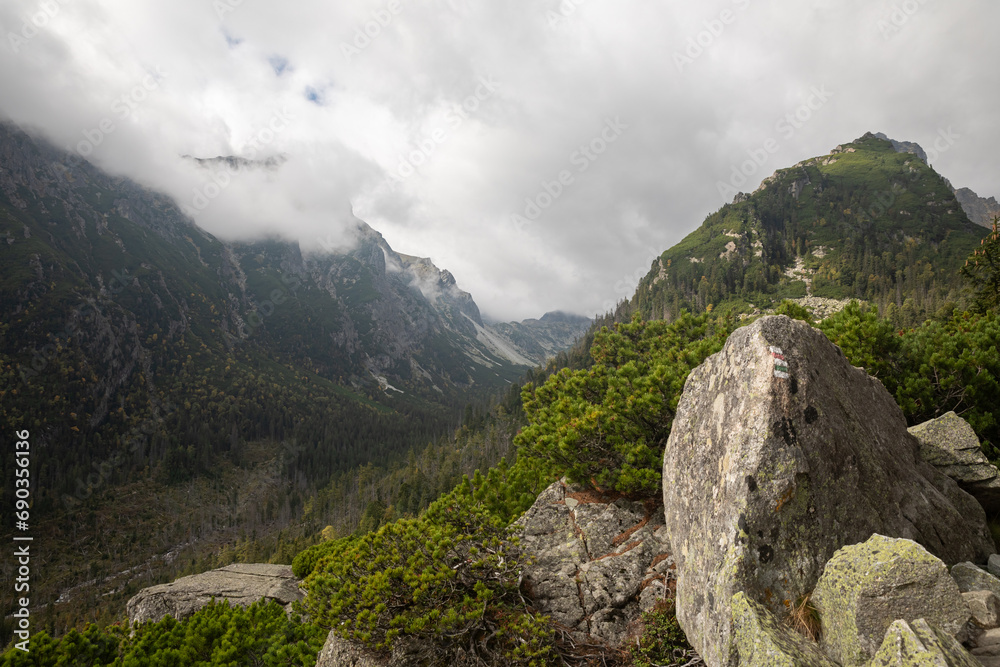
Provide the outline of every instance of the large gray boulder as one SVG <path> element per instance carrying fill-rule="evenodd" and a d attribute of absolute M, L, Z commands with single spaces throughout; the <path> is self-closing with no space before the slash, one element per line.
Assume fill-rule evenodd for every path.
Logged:
<path fill-rule="evenodd" d="M 812 590 L 829 558 L 842 546 L 865 541 L 874 533 L 914 540 L 947 563 L 969 560 L 984 562 L 993 550 L 982 507 L 950 479 L 919 458 L 917 440 L 909 434 L 901 411 L 879 381 L 849 364 L 842 352 L 815 328 L 783 316 L 770 316 L 734 332 L 722 350 L 709 358 L 688 377 L 664 455 L 663 482 L 666 527 L 677 565 L 677 605 L 679 621 L 689 639 L 709 665 L 736 665 L 736 657 L 731 638 L 731 597 L 740 590 L 783 620 L 791 606 Z"/>
<path fill-rule="evenodd" d="M 291 612 L 291 603 L 303 599 L 304 593 L 299 587 L 299 580 L 294 577 L 290 566 L 266 564 L 234 564 L 200 574 L 183 577 L 173 582 L 143 589 L 127 602 L 127 611 L 130 623 L 151 621 L 156 622 L 169 615 L 179 620 L 185 619 L 209 603 L 211 599 L 227 600 L 233 605 L 249 606 L 259 600 L 274 600 Z"/>
<path fill-rule="evenodd" d="M 961 488 L 976 498 L 983 506 L 989 516 L 1000 515 L 1000 470 L 988 461 L 981 449 L 979 438 L 969 424 L 954 412 L 948 412 L 940 417 L 912 427 L 908 430 L 918 439 L 920 455 L 923 459 L 956 481 Z"/>
<path fill-rule="evenodd" d="M 673 583 L 673 564 L 659 506 L 590 491 L 558 481 L 548 487 L 519 521 L 521 546 L 529 563 L 523 574 L 523 585 L 538 611 L 571 629 L 582 639 L 597 640 L 611 647 L 620 647 L 631 624 L 646 610 L 651 609 Z"/>
<path fill-rule="evenodd" d="M 888 629 L 896 620 L 911 621 L 924 618 L 953 637 L 967 638 L 964 630 L 971 617 L 971 611 L 944 563 L 913 541 L 874 535 L 864 543 L 847 546 L 837 551 L 827 564 L 811 598 L 821 620 L 821 646 L 827 654 L 846 667 L 865 665 L 873 658 L 883 643 Z"/>

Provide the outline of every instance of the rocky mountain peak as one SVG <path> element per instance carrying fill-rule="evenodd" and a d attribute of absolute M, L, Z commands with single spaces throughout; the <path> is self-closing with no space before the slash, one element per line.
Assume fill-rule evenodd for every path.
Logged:
<path fill-rule="evenodd" d="M 879 139 L 890 142 L 897 153 L 911 153 L 921 159 L 924 163 L 928 163 L 928 156 L 922 147 L 918 144 L 914 142 L 903 142 L 892 139 L 883 133 L 880 132 L 876 133 L 869 133 L 865 136 L 872 136 Z"/>

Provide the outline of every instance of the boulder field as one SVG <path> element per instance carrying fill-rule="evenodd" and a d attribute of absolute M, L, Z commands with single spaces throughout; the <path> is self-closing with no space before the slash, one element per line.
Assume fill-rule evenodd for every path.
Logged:
<path fill-rule="evenodd" d="M 674 596 L 679 623 L 707 667 L 834 666 L 898 667 L 1000 665 L 1000 562 L 985 518 L 1000 509 L 1000 472 L 984 458 L 972 428 L 953 412 L 909 429 L 901 411 L 879 381 L 852 364 L 819 330 L 784 316 L 768 316 L 734 332 L 722 349 L 693 371 L 687 379 L 664 455 L 662 498 L 643 501 L 585 489 L 562 480 L 547 488 L 516 524 L 529 562 L 522 576 L 524 596 L 574 636 L 618 654 L 636 631 L 639 616 L 663 597 Z M 129 604 L 130 620 L 155 620 L 168 613 L 183 619 L 214 596 L 245 604 L 265 596 L 286 604 L 301 595 L 296 581 L 279 566 L 236 565 L 141 591 Z M 389 657 L 372 654 L 331 634 L 316 663 L 320 667 L 412 664 L 402 648 Z"/>
<path fill-rule="evenodd" d="M 677 616 L 689 640 L 710 667 L 773 663 L 774 647 L 789 644 L 785 631 L 805 612 L 817 616 L 819 643 L 807 639 L 790 664 L 864 664 L 893 650 L 880 651 L 890 630 L 898 648 L 947 634 L 962 651 L 961 640 L 972 645 L 976 631 L 965 627 L 973 614 L 946 568 L 962 562 L 985 563 L 995 551 L 982 505 L 950 476 L 969 472 L 963 460 L 980 467 L 970 477 L 990 480 L 989 463 L 977 457 L 956 416 L 946 416 L 947 423 L 909 430 L 899 407 L 878 380 L 848 362 L 841 350 L 815 328 L 784 316 L 769 316 L 734 332 L 720 352 L 710 357 L 688 376 L 664 456 L 663 491 L 667 537 L 677 568 Z M 963 457 L 941 454 L 930 464 L 920 453 L 936 451 L 943 432 Z M 766 634 L 770 649 L 748 639 Z M 937 650 L 944 655 L 955 648 L 946 641 Z M 763 633 L 767 627 L 780 627 L 783 633 Z M 761 661 L 746 653 L 772 656 Z M 862 558 L 850 548 L 866 551 Z"/>

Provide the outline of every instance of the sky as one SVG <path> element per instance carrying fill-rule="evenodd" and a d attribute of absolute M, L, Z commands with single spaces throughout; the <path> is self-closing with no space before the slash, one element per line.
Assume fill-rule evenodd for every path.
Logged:
<path fill-rule="evenodd" d="M 769 174 L 873 131 L 924 146 L 934 167 L 957 187 L 970 187 L 982 196 L 1000 196 L 1000 87 L 998 83 L 1000 4 L 992 0 L 722 0 L 695 3 L 666 0 L 377 0 L 268 2 L 264 0 L 4 0 L 0 5 L 0 115 L 117 175 L 125 175 L 174 197 L 202 228 L 225 240 L 280 235 L 316 252 L 346 247 L 355 216 L 371 224 L 397 252 L 429 258 L 452 274 L 491 320 L 517 320 L 559 310 L 594 316 L 630 296 L 656 256 L 683 238 L 738 191 L 752 191 Z M 191 160 L 222 155 L 247 159 L 240 169 Z"/>

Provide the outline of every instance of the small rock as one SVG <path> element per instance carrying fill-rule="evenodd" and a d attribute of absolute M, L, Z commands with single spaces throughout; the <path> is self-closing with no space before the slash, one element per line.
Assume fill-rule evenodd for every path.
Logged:
<path fill-rule="evenodd" d="M 1000 580 L 977 566 L 970 562 L 963 562 L 952 566 L 951 575 L 962 592 L 986 590 L 991 592 L 1000 597 Z"/>
<path fill-rule="evenodd" d="M 953 637 L 924 619 L 917 619 L 909 623 L 902 620 L 894 621 L 888 629 L 882 644 L 868 667 L 981 667 L 980 663 Z"/>
<path fill-rule="evenodd" d="M 963 631 L 971 615 L 958 587 L 950 576 L 944 563 L 913 541 L 873 535 L 867 542 L 842 548 L 828 562 L 812 596 L 812 601 L 819 612 L 821 623 L 821 646 L 828 655 L 845 666 L 865 665 L 875 654 L 883 643 L 888 628 L 897 620 L 912 621 L 922 617 L 952 635 L 959 635 L 965 640 Z"/>
<path fill-rule="evenodd" d="M 836 663 L 823 654 L 816 644 L 780 623 L 767 609 L 751 600 L 740 591 L 732 597 L 734 643 L 739 656 L 739 667 L 838 667 Z"/>
<path fill-rule="evenodd" d="M 317 655 L 315 667 L 386 667 L 391 664 L 391 660 L 385 660 L 339 637 L 331 630 L 322 651 Z"/>
<path fill-rule="evenodd" d="M 991 591 L 980 590 L 976 591 L 963 592 L 962 595 L 969 607 L 975 622 L 980 628 L 991 629 L 1000 626 L 1000 599 Z"/>
<path fill-rule="evenodd" d="M 1000 628 L 986 629 L 986 631 L 976 638 L 976 647 L 971 650 L 972 654 L 982 659 L 984 657 L 1000 657 Z"/>
<path fill-rule="evenodd" d="M 993 554 L 989 557 L 987 569 L 989 573 L 996 577 L 1000 577 L 1000 554 Z"/>

